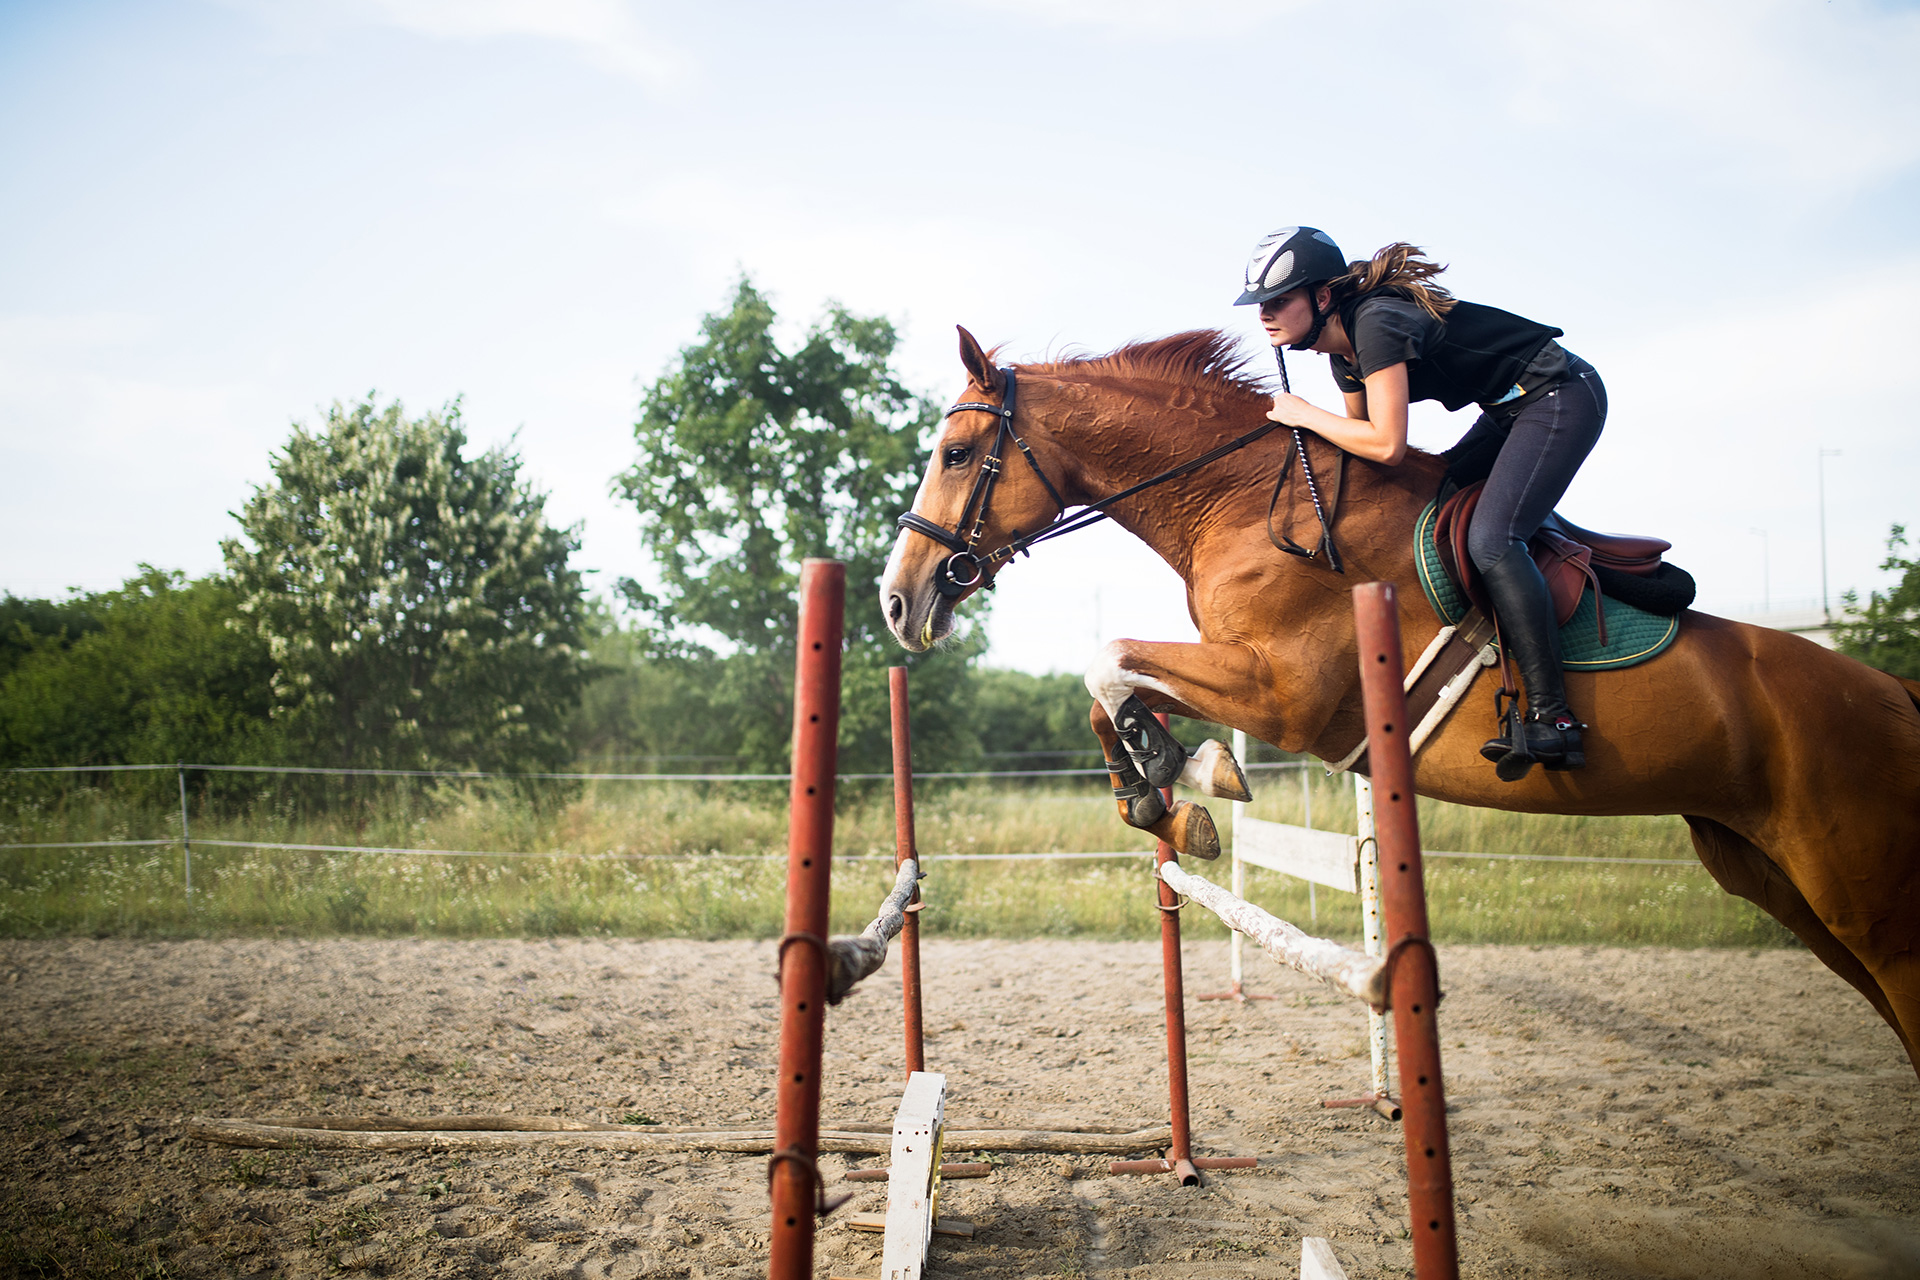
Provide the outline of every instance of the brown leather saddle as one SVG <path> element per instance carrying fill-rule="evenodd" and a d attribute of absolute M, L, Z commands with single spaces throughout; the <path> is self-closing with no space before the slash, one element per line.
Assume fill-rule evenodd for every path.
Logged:
<path fill-rule="evenodd" d="M 1589 585 L 1595 592 L 1599 639 L 1606 643 L 1605 598 L 1609 596 L 1658 613 L 1675 614 L 1692 602 L 1692 579 L 1661 559 L 1672 544 L 1659 538 L 1601 533 L 1579 527 L 1554 512 L 1529 541 L 1529 551 L 1546 580 L 1555 606 L 1556 623 L 1564 626 L 1573 615 Z M 1490 617 L 1494 610 L 1466 547 L 1467 533 L 1484 481 L 1465 486 L 1442 502 L 1435 518 L 1434 537 L 1444 569 L 1472 603 Z M 1674 607 L 1674 591 L 1638 590 L 1620 580 L 1643 580 L 1649 589 L 1662 582 L 1672 587 L 1675 576 L 1685 579 L 1685 598 Z M 1659 597 L 1656 604 L 1643 603 L 1646 597 Z"/>

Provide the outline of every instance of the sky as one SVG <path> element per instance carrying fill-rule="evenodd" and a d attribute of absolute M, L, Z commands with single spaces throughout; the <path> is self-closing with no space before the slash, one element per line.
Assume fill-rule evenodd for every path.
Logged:
<path fill-rule="evenodd" d="M 25 596 L 115 586 L 144 562 L 197 575 L 220 568 L 219 543 L 293 426 L 371 392 L 420 412 L 459 399 L 476 448 L 513 441 L 557 524 L 577 524 L 595 589 L 648 572 L 633 510 L 610 495 L 610 479 L 632 462 L 637 401 L 745 273 L 771 297 L 791 338 L 833 302 L 901 325 L 898 369 L 935 397 L 959 392 L 955 323 L 1020 359 L 1209 326 L 1257 338 L 1253 315 L 1231 306 L 1251 246 L 1283 224 L 1324 227 L 1352 258 L 1399 239 L 1428 247 L 1455 293 L 1556 325 L 1605 378 L 1612 406 L 1605 435 L 1560 508 L 1578 524 L 1668 537 L 1709 610 L 1737 615 L 1815 602 L 1822 592 L 1822 493 L 1829 593 L 1877 588 L 1890 524 L 1920 525 L 1919 309 L 1920 5 L 1852 0 L 1612 0 L 1604 4 L 1080 0 L 682 5 L 586 0 L 157 0 L 138 3 L 0 3 L 0 588 Z M 1005 572 L 988 627 L 992 663 L 1079 672 L 1104 639 L 1190 639 L 1179 580 L 1138 543 L 1108 527 L 1057 541 Z M 1416 405 L 1413 443 L 1444 448 L 1470 421 Z M 1323 357 L 1293 355 L 1294 389 L 1337 409 Z"/>

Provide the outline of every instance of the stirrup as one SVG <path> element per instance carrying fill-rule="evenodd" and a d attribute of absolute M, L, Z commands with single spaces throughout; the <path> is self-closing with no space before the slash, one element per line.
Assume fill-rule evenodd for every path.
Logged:
<path fill-rule="evenodd" d="M 1487 741 L 1480 750 L 1483 757 L 1495 763 L 1497 776 L 1503 781 L 1520 781 L 1537 762 L 1553 772 L 1582 768 L 1585 764 L 1580 732 L 1588 727 L 1572 717 L 1570 712 L 1556 713 L 1550 718 L 1538 712 L 1528 712 L 1523 719 L 1516 698 L 1502 715 L 1507 723 L 1507 734 Z"/>

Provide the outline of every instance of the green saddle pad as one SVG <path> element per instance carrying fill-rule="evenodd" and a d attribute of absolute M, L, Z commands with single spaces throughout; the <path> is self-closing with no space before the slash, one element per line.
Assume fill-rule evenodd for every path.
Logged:
<path fill-rule="evenodd" d="M 1564 667 L 1569 670 L 1600 671 L 1629 667 L 1653 658 L 1672 644 L 1679 631 L 1679 617 L 1662 616 L 1606 598 L 1607 642 L 1600 643 L 1595 593 L 1590 585 L 1572 616 L 1560 631 Z M 1417 521 L 1415 539 L 1416 561 L 1421 587 L 1434 611 L 1448 626 L 1458 622 L 1471 605 L 1444 568 L 1434 537 L 1438 501 L 1428 504 Z"/>

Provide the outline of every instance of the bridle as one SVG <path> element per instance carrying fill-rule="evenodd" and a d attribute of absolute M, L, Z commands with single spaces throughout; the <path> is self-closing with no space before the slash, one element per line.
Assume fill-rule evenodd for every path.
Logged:
<path fill-rule="evenodd" d="M 934 581 L 939 593 L 951 600 L 984 582 L 991 586 L 987 574 L 993 565 L 1018 553 L 1039 539 L 1040 534 L 1023 539 L 1016 530 L 1013 541 L 982 558 L 976 550 L 984 533 L 992 494 L 1002 470 L 1002 459 L 1009 440 L 1018 447 L 1058 508 L 1047 529 L 1060 527 L 1068 506 L 1013 425 L 1016 397 L 1016 375 L 1012 365 L 1003 368 L 1004 379 L 1003 402 L 998 405 L 976 401 L 957 402 L 942 417 L 970 410 L 993 414 L 999 419 L 994 443 L 985 457 L 966 501 L 951 531 L 909 509 L 896 520 L 896 527 L 929 537 L 954 552 L 939 568 Z M 963 537 L 960 532 L 972 515 L 972 526 Z"/>
<path fill-rule="evenodd" d="M 966 400 L 949 407 L 944 418 L 965 411 L 987 412 L 1000 419 L 995 437 L 954 526 L 950 529 L 909 510 L 898 517 L 895 527 L 924 535 L 953 552 L 936 571 L 934 585 L 939 594 L 951 600 L 982 584 L 991 589 L 994 566 L 1039 544 L 1110 518 L 1109 507 L 1147 489 L 1190 474 L 1262 438 L 1283 425 L 1272 420 L 1197 457 L 1082 508 L 1068 517 L 1067 504 L 1013 424 L 1016 398 L 1016 369 L 1003 365 L 1004 387 L 1002 404 Z M 1334 511 L 1324 505 L 1300 428 L 1295 428 L 1277 479 L 1267 521 L 1269 539 L 1279 550 L 1309 559 L 1324 549 L 1330 568 L 1345 573 L 1330 531 Z M 1056 505 L 1057 512 L 1045 526 L 1031 534 L 1015 532 L 1008 542 L 983 556 L 978 549 L 986 527 L 992 494 L 1003 469 L 1003 458 L 1009 440 L 1020 450 Z M 1323 533 L 1319 544 L 1311 550 L 1272 532 L 1272 514 L 1297 454 Z M 1337 505 L 1341 469 L 1336 465 L 1334 492 Z"/>

